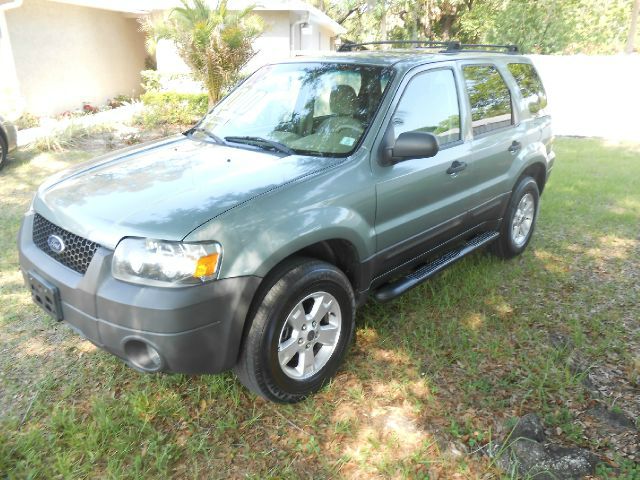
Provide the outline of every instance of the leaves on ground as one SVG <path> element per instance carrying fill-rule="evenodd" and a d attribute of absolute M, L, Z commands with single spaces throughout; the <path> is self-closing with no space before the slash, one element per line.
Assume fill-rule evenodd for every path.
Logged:
<path fill-rule="evenodd" d="M 26 151 L 17 154 L 0 176 L 0 473 L 17 478 L 89 477 L 302 478 L 500 478 L 504 475 L 490 458 L 482 454 L 483 447 L 505 435 L 519 416 L 536 411 L 544 420 L 548 438 L 558 444 L 588 448 L 605 460 L 598 473 L 604 478 L 640 476 L 637 430 L 613 425 L 607 412 L 614 412 L 637 424 L 640 413 L 640 191 L 635 180 L 640 177 L 640 146 L 627 144 L 611 145 L 599 140 L 559 139 L 556 144 L 558 160 L 543 196 L 538 226 L 531 247 L 519 258 L 504 262 L 480 251 L 391 304 L 369 303 L 358 312 L 357 340 L 342 371 L 324 391 L 298 405 L 276 405 L 261 401 L 243 389 L 231 374 L 198 377 L 138 374 L 50 319 L 32 305 L 19 271 L 15 240 L 21 218 L 37 185 L 49 174 L 89 157 L 81 151 L 39 154 Z"/>

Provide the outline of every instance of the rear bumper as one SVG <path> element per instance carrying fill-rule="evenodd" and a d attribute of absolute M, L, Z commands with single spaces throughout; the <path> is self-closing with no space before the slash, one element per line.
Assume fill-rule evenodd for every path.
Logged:
<path fill-rule="evenodd" d="M 99 247 L 86 273 L 82 275 L 62 265 L 37 247 L 32 240 L 33 215 L 26 215 L 19 234 L 20 265 L 26 280 L 26 272 L 34 272 L 59 290 L 63 320 L 83 336 L 99 347 L 119 357 L 132 367 L 144 371 L 164 371 L 184 373 L 217 373 L 231 368 L 236 362 L 248 308 L 261 279 L 252 276 L 223 279 L 199 286 L 180 288 L 164 288 L 140 286 L 118 281 L 111 276 L 112 251 Z M 145 355 L 154 351 L 151 362 Z"/>

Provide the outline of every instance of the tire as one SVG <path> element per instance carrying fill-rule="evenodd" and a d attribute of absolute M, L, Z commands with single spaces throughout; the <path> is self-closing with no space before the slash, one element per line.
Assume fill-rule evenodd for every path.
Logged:
<path fill-rule="evenodd" d="M 510 199 L 500 231 L 500 236 L 492 246 L 492 252 L 502 258 L 512 258 L 522 253 L 528 245 L 532 237 L 537 219 L 539 206 L 539 190 L 536 181 L 531 177 L 527 176 L 520 179 L 515 188 Z"/>
<path fill-rule="evenodd" d="M 0 133 L 0 171 L 4 167 L 7 162 L 8 150 L 8 145 L 1 132 Z"/>
<path fill-rule="evenodd" d="M 249 317 L 250 327 L 244 339 L 239 359 L 234 371 L 241 382 L 251 391 L 269 400 L 281 403 L 294 403 L 300 401 L 321 388 L 335 375 L 353 341 L 355 328 L 355 297 L 349 280 L 339 269 L 328 263 L 312 259 L 298 258 L 284 264 L 265 280 L 265 285 L 259 292 Z"/>

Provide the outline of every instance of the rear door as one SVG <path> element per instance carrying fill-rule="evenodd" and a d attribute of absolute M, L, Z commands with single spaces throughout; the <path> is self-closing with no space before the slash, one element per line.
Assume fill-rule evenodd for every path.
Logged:
<path fill-rule="evenodd" d="M 459 74 L 451 61 L 428 68 L 424 68 L 405 78 L 381 130 L 374 152 L 378 151 L 387 128 L 392 125 L 394 140 L 405 131 L 425 131 L 434 134 L 438 139 L 440 150 L 435 157 L 412 159 L 384 167 L 374 153 L 372 164 L 373 172 L 376 179 L 377 208 L 375 225 L 378 251 L 376 266 L 377 273 L 382 273 L 411 259 L 435 245 L 451 238 L 466 228 L 465 218 L 469 207 L 469 189 L 475 184 L 468 168 L 452 174 L 448 171 L 454 162 L 470 162 L 470 147 L 463 142 L 461 123 Z"/>
<path fill-rule="evenodd" d="M 470 222 L 475 225 L 498 218 L 502 215 L 502 210 L 508 200 L 512 187 L 509 173 L 522 151 L 522 130 L 519 125 L 512 92 L 505 80 L 505 76 L 497 64 L 484 61 L 472 62 L 461 62 L 461 68 L 465 86 L 465 99 L 468 103 L 470 114 L 472 140 L 470 146 L 473 152 L 472 160 L 475 189 L 471 197 Z"/>
<path fill-rule="evenodd" d="M 516 90 L 519 90 L 521 119 L 519 123 L 524 124 L 526 139 L 529 143 L 541 141 L 547 153 L 551 150 L 552 135 L 551 128 L 551 120 L 547 108 L 547 96 L 541 80 L 534 66 L 530 63 L 521 60 L 507 63 L 507 68 L 514 79 Z"/>

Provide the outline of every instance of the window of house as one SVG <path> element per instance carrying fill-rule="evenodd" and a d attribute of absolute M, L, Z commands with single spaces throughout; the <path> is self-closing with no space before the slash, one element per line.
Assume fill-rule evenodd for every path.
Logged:
<path fill-rule="evenodd" d="M 510 91 L 496 67 L 487 65 L 465 65 L 463 70 L 471 107 L 473 134 L 478 135 L 513 125 L 513 117 L 511 97 Z"/>
<path fill-rule="evenodd" d="M 511 63 L 507 66 L 516 81 L 522 95 L 529 110 L 535 116 L 539 116 L 547 114 L 544 110 L 547 105 L 547 97 L 541 80 L 533 65 L 525 63 Z"/>
<path fill-rule="evenodd" d="M 401 133 L 412 131 L 416 131 L 432 133 L 437 137 L 440 146 L 444 146 L 453 142 L 460 140 L 460 117 L 457 91 L 453 71 L 449 69 L 440 69 L 419 74 L 413 78 L 407 86 L 396 109 L 392 120 L 396 140 Z"/>

